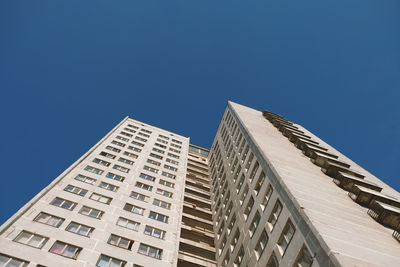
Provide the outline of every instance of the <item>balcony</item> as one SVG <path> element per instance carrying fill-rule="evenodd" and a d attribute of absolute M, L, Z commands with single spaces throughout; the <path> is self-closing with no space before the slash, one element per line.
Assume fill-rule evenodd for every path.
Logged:
<path fill-rule="evenodd" d="M 305 142 L 316 145 L 318 145 L 320 144 L 316 141 L 310 139 L 309 137 L 297 134 L 292 133 L 291 137 L 288 139 L 292 142 L 297 145 L 297 142 L 299 142 L 299 140 Z"/>
<path fill-rule="evenodd" d="M 400 223 L 397 227 L 397 229 L 392 233 L 394 234 L 392 234 L 395 239 L 400 242 Z"/>
<path fill-rule="evenodd" d="M 354 184 L 353 184 L 352 188 L 348 194 L 351 199 L 357 203 L 363 206 L 368 207 L 370 206 L 373 200 L 377 201 L 396 207 L 400 207 L 400 202 L 399 200 L 395 198 L 367 188 Z"/>
<path fill-rule="evenodd" d="M 394 207 L 390 205 L 377 201 L 373 200 L 371 204 L 369 211 L 368 209 L 368 214 L 375 220 L 381 224 L 387 227 L 389 227 L 393 229 L 396 229 L 400 222 L 400 208 Z"/>
<path fill-rule="evenodd" d="M 348 174 L 338 171 L 337 174 L 333 180 L 334 183 L 340 187 L 347 191 L 351 191 L 353 184 L 359 185 L 376 191 L 381 192 L 382 188 L 370 181 L 359 178 L 354 176 L 350 174 Z"/>
<path fill-rule="evenodd" d="M 329 163 L 333 163 L 341 166 L 345 168 L 349 168 L 350 166 L 350 165 L 337 159 L 315 151 L 313 151 L 310 157 L 312 162 L 318 166 L 325 168 Z"/>
<path fill-rule="evenodd" d="M 339 171 L 362 179 L 365 177 L 364 175 L 352 169 L 347 168 L 341 165 L 336 164 L 332 162 L 326 162 L 325 166 L 322 169 L 321 167 L 321 171 L 325 173 L 327 175 L 333 178 L 335 178 L 337 174 Z"/>
<path fill-rule="evenodd" d="M 290 131 L 300 134 L 304 134 L 304 132 L 300 130 L 297 129 L 299 128 L 293 125 L 291 126 L 286 125 L 282 125 L 279 129 L 283 134 L 283 135 L 288 136 L 284 134 L 286 133 L 284 132 Z"/>
<path fill-rule="evenodd" d="M 284 119 L 284 117 L 280 115 L 265 110 L 264 112 L 263 110 L 263 116 L 268 119 L 272 118 L 271 119 L 279 118 Z"/>
<path fill-rule="evenodd" d="M 293 123 L 286 120 L 276 119 L 271 123 L 275 126 L 275 127 L 279 129 L 282 126 L 292 126 L 293 124 Z"/>
<path fill-rule="evenodd" d="M 304 144 L 303 149 L 303 154 L 304 154 L 309 157 L 311 157 L 311 156 L 314 151 L 322 154 L 325 155 L 329 156 L 336 159 L 339 157 L 335 155 L 328 152 L 327 151 L 329 150 L 320 146 L 308 144 Z"/>
<path fill-rule="evenodd" d="M 305 146 L 311 146 L 315 148 L 317 148 L 321 150 L 327 151 L 328 149 L 322 147 L 317 144 L 314 143 L 316 142 L 309 142 L 309 140 L 305 140 L 300 138 L 298 138 L 294 143 L 296 147 L 304 151 L 307 147 Z"/>

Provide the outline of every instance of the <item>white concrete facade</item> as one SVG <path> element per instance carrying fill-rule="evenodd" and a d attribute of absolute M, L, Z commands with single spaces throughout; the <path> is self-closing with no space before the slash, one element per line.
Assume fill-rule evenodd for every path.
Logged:
<path fill-rule="evenodd" d="M 393 230 L 383 226 L 370 217 L 367 213 L 368 208 L 360 206 L 349 197 L 347 192 L 340 188 L 291 142 L 270 122 L 264 118 L 262 112 L 231 102 L 229 102 L 210 151 L 210 165 L 213 195 L 212 204 L 218 266 L 351 266 L 400 266 L 400 243 L 392 237 Z M 350 164 L 351 168 L 365 175 L 365 179 L 371 181 L 382 188 L 382 193 L 400 200 L 400 194 L 298 124 L 293 124 L 299 129 L 339 156 L 340 160 Z M 309 263 L 300 264 L 299 260 L 305 250 L 311 255 L 306 259 Z M 281 212 L 273 216 L 277 201 L 282 204 Z M 260 242 L 263 231 L 268 237 L 266 242 Z M 293 231 L 288 234 L 288 221 L 293 227 Z M 262 172 L 266 175 L 264 179 L 258 180 Z M 257 226 L 254 232 L 252 227 L 254 221 Z M 260 220 L 255 220 L 257 212 Z M 272 189 L 272 194 L 265 193 Z"/>
<path fill-rule="evenodd" d="M 179 235 L 181 220 L 184 183 L 186 172 L 189 138 L 172 133 L 132 119 L 127 117 L 111 131 L 91 149 L 0 227 L 0 256 L 24 260 L 27 264 L 20 266 L 97 266 L 108 266 L 99 261 L 101 254 L 115 259 L 109 266 L 177 266 Z M 41 249 L 14 241 L 23 230 L 44 237 L 48 240 Z M 58 253 L 64 253 L 64 256 L 49 252 L 56 240 L 75 246 L 80 250 L 74 260 L 65 251 L 54 250 Z M 62 218 L 62 224 L 55 227 L 34 220 L 42 212 Z M 93 228 L 89 237 L 65 230 L 72 221 Z M 57 197 L 76 203 L 74 208 L 70 210 L 49 204 Z M 83 205 L 103 212 L 101 218 L 94 218 L 80 213 Z M 117 226 L 120 217 L 139 223 L 138 228 Z M 84 196 L 66 191 L 68 184 L 87 191 Z M 127 245 L 120 239 L 113 245 L 108 243 L 111 234 L 133 241 Z M 158 229 L 154 237 L 144 233 L 146 225 Z M 91 199 L 93 192 L 112 199 L 107 205 L 107 198 L 102 198 L 101 202 Z M 150 211 L 169 217 L 167 223 L 161 221 L 162 217 L 150 218 Z M 148 249 L 148 255 L 139 252 L 140 243 L 158 250 Z M 76 179 L 79 174 L 94 179 L 90 184 Z M 126 203 L 145 210 L 134 209 L 138 214 L 123 209 Z M 130 197 L 132 191 L 146 196 L 145 201 Z M 152 186 L 151 191 L 136 187 L 137 182 Z M 89 165 L 103 172 L 98 174 L 84 170 Z M 108 173 L 119 175 L 124 181 L 107 178 Z M 147 180 L 138 176 L 142 173 L 153 177 L 154 181 Z M 172 197 L 157 193 L 159 189 L 172 193 Z M 94 162 L 95 158 L 104 161 L 107 166 Z M 144 169 L 144 165 L 153 168 L 157 173 Z M 114 168 L 115 164 L 127 169 L 122 171 Z M 159 162 L 160 166 L 149 163 L 148 159 Z M 158 230 L 166 231 L 161 239 Z M 98 186 L 103 182 L 101 186 L 118 190 L 112 191 Z M 131 161 L 120 162 L 120 157 Z M 171 174 L 171 177 L 164 176 L 164 172 Z M 158 206 L 152 203 L 156 198 Z M 23 238 L 22 242 L 31 243 Z M 167 170 L 164 165 L 171 166 Z M 165 204 L 159 204 L 159 199 Z M 154 154 L 156 158 L 149 155 Z"/>

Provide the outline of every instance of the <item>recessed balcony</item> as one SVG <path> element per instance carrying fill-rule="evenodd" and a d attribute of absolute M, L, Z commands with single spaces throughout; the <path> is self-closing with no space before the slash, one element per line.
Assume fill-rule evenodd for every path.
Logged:
<path fill-rule="evenodd" d="M 371 204 L 369 211 L 368 209 L 368 214 L 374 219 L 381 224 L 387 227 L 394 229 L 399 225 L 400 221 L 400 209 L 384 203 L 377 201 L 374 200 Z"/>
<path fill-rule="evenodd" d="M 333 178 L 335 178 L 338 172 L 341 171 L 341 172 L 349 174 L 359 178 L 363 179 L 365 176 L 357 171 L 345 167 L 341 165 L 336 164 L 332 162 L 327 162 L 323 168 L 321 168 L 322 173 L 323 172 L 327 175 Z"/>
<path fill-rule="evenodd" d="M 313 150 L 310 157 L 312 162 L 318 166 L 325 168 L 329 163 L 333 163 L 341 166 L 345 168 L 349 168 L 350 166 L 350 165 L 333 157 L 314 151 Z"/>
<path fill-rule="evenodd" d="M 359 178 L 352 175 L 348 174 L 338 171 L 337 174 L 333 180 L 334 183 L 340 187 L 347 191 L 351 191 L 354 184 L 358 185 L 374 190 L 378 192 L 381 192 L 382 188 L 370 181 Z"/>
<path fill-rule="evenodd" d="M 297 129 L 293 127 L 285 125 L 280 125 L 282 126 L 278 129 L 282 132 L 284 136 L 288 136 L 289 134 L 289 133 L 293 132 L 299 134 L 304 134 L 304 132 Z"/>
<path fill-rule="evenodd" d="M 392 234 L 395 239 L 400 242 L 400 223 L 397 227 L 397 229 L 392 233 L 394 234 Z"/>
<path fill-rule="evenodd" d="M 369 207 L 371 204 L 373 200 L 377 201 L 394 206 L 395 207 L 400 207 L 400 202 L 399 200 L 395 198 L 381 193 L 371 189 L 367 188 L 354 184 L 353 184 L 352 188 L 348 194 L 351 199 L 357 203 L 363 206 Z"/>
<path fill-rule="evenodd" d="M 311 157 L 313 154 L 313 152 L 317 152 L 323 155 L 329 156 L 330 157 L 336 159 L 339 157 L 335 155 L 328 152 L 326 152 L 326 150 L 325 148 L 318 146 L 311 145 L 309 144 L 305 144 L 303 147 L 303 154 L 304 154 L 309 157 Z M 325 149 L 325 150 L 321 150 L 324 149 Z"/>
<path fill-rule="evenodd" d="M 308 146 L 312 147 L 313 148 L 317 148 L 321 150 L 327 151 L 328 149 L 325 148 L 318 145 L 319 144 L 312 143 L 307 140 L 304 140 L 299 138 L 294 142 L 296 147 L 304 151 L 307 147 Z"/>

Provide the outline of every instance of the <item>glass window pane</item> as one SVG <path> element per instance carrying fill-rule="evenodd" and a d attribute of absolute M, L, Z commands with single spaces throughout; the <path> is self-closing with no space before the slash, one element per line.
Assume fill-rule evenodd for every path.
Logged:
<path fill-rule="evenodd" d="M 24 243 L 25 244 L 31 236 L 32 234 L 24 232 L 22 232 L 17 236 L 16 241 L 22 243 Z"/>
<path fill-rule="evenodd" d="M 102 255 L 101 256 L 101 257 L 98 262 L 96 266 L 101 267 L 108 267 L 109 257 Z"/>
<path fill-rule="evenodd" d="M 87 234 L 88 236 L 88 234 L 90 230 L 91 229 L 85 226 L 81 226 L 78 232 L 78 234 L 86 236 Z"/>
<path fill-rule="evenodd" d="M 76 232 L 78 228 L 78 225 L 74 223 L 70 223 L 67 228 L 66 230 L 72 232 Z"/>
<path fill-rule="evenodd" d="M 35 247 L 39 247 L 40 243 L 42 242 L 43 238 L 38 236 L 33 236 L 29 242 L 28 244 Z"/>
<path fill-rule="evenodd" d="M 0 266 L 4 266 L 5 264 L 9 259 L 8 257 L 1 255 L 0 256 Z"/>
<path fill-rule="evenodd" d="M 52 246 L 52 247 L 50 251 L 53 253 L 58 254 L 60 254 L 62 251 L 65 245 L 64 244 L 56 243 Z"/>
<path fill-rule="evenodd" d="M 74 256 L 76 249 L 75 247 L 70 246 L 69 245 L 65 251 L 64 251 L 62 255 L 63 255 L 67 257 L 71 257 L 70 258 Z"/>
<path fill-rule="evenodd" d="M 13 259 L 7 264 L 7 267 L 19 267 L 21 266 L 23 262 L 19 260 Z"/>
<path fill-rule="evenodd" d="M 120 267 L 121 265 L 121 261 L 114 259 L 113 258 L 110 264 L 110 267 Z"/>

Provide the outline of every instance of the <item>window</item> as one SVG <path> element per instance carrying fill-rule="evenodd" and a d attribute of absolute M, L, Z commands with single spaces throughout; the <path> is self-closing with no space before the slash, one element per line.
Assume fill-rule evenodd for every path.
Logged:
<path fill-rule="evenodd" d="M 274 252 L 273 252 L 270 257 L 270 259 L 269 259 L 266 267 L 278 267 L 279 265 L 279 263 L 276 257 Z"/>
<path fill-rule="evenodd" d="M 138 135 L 140 135 L 144 137 L 149 138 L 150 136 L 150 135 L 142 133 L 143 132 L 139 132 Z"/>
<path fill-rule="evenodd" d="M 245 167 L 246 173 L 248 171 L 254 156 L 254 155 L 251 151 L 251 153 Z"/>
<path fill-rule="evenodd" d="M 112 234 L 111 234 L 109 238 L 107 243 L 111 245 L 116 246 L 121 248 L 130 250 L 134 241 L 123 237 Z"/>
<path fill-rule="evenodd" d="M 175 153 L 176 153 L 180 154 L 181 152 L 181 151 L 170 147 L 169 150 Z M 174 155 L 176 156 L 174 157 L 180 157 L 178 156 Z"/>
<path fill-rule="evenodd" d="M 167 140 L 169 140 L 169 137 L 167 137 L 163 135 L 159 135 L 160 138 Z"/>
<path fill-rule="evenodd" d="M 270 227 L 271 231 L 272 231 L 275 225 L 282 210 L 282 205 L 278 199 L 277 201 L 270 216 L 268 220 L 269 225 L 270 223 Z"/>
<path fill-rule="evenodd" d="M 167 197 L 172 198 L 173 194 L 173 193 L 167 191 L 159 188 L 157 188 L 156 193 Z"/>
<path fill-rule="evenodd" d="M 136 136 L 135 139 L 143 142 L 147 142 L 147 139 L 142 138 L 138 136 Z"/>
<path fill-rule="evenodd" d="M 269 238 L 265 230 L 263 230 L 257 244 L 255 248 L 256 256 L 257 256 L 257 260 L 260 259 L 261 256 L 267 245 Z"/>
<path fill-rule="evenodd" d="M 64 221 L 64 219 L 59 217 L 42 212 L 41 212 L 35 217 L 34 221 L 48 225 L 52 226 L 57 228 L 61 226 L 61 225 Z"/>
<path fill-rule="evenodd" d="M 172 139 L 172 142 L 179 144 L 182 144 L 182 142 L 178 140 L 174 139 Z"/>
<path fill-rule="evenodd" d="M 117 160 L 120 162 L 122 162 L 126 164 L 132 165 L 135 163 L 132 161 L 121 157 Z"/>
<path fill-rule="evenodd" d="M 158 138 L 157 137 L 157 141 L 163 143 L 164 144 L 168 144 L 168 142 L 160 139 Z"/>
<path fill-rule="evenodd" d="M 241 196 L 240 197 L 239 201 L 242 206 L 248 194 L 249 190 L 249 188 L 247 184 Z"/>
<path fill-rule="evenodd" d="M 74 259 L 76 259 L 78 255 L 82 248 L 77 247 L 73 245 L 68 244 L 60 241 L 56 241 L 51 248 L 50 251 L 52 253 L 66 257 Z"/>
<path fill-rule="evenodd" d="M 96 181 L 97 180 L 83 175 L 81 175 L 80 174 L 76 176 L 75 179 L 76 180 L 86 183 L 90 184 L 94 184 Z"/>
<path fill-rule="evenodd" d="M 123 167 L 119 165 L 114 164 L 116 165 L 113 166 L 113 169 L 115 169 L 125 173 L 127 173 L 131 170 L 125 167 Z"/>
<path fill-rule="evenodd" d="M 119 217 L 116 224 L 119 226 L 126 228 L 131 230 L 138 231 L 138 230 L 140 223 L 135 221 L 130 220 L 122 217 Z"/>
<path fill-rule="evenodd" d="M 131 190 L 130 197 L 131 197 L 138 200 L 142 201 L 147 202 L 148 197 L 142 194 L 132 191 Z"/>
<path fill-rule="evenodd" d="M 171 159 L 169 158 L 167 158 L 166 161 L 175 165 L 179 165 L 179 162 Z"/>
<path fill-rule="evenodd" d="M 155 181 L 155 177 L 142 173 L 140 173 L 139 177 L 149 181 L 153 182 Z"/>
<path fill-rule="evenodd" d="M 116 156 L 109 153 L 103 152 L 101 152 L 100 155 L 111 159 L 114 159 Z"/>
<path fill-rule="evenodd" d="M 259 163 L 256 161 L 250 174 L 249 179 L 250 183 L 252 183 L 254 179 L 256 173 L 259 167 Z"/>
<path fill-rule="evenodd" d="M 161 163 L 151 159 L 147 159 L 147 163 L 154 164 L 152 165 L 160 166 L 161 164 Z"/>
<path fill-rule="evenodd" d="M 63 199 L 56 197 L 50 204 L 58 207 L 70 210 L 73 210 L 77 204 L 77 203 Z"/>
<path fill-rule="evenodd" d="M 230 253 L 232 253 L 228 250 L 230 249 L 228 249 L 225 254 L 226 254 L 223 261 L 222 260 L 222 265 L 220 266 L 224 267 L 229 265 L 228 264 L 230 260 Z"/>
<path fill-rule="evenodd" d="M 164 201 L 158 199 L 154 199 L 153 201 L 153 205 L 161 207 L 166 209 L 170 209 L 171 205 L 171 204 Z"/>
<path fill-rule="evenodd" d="M 265 173 L 262 171 L 260 174 L 260 175 L 255 185 L 254 190 L 257 196 L 259 194 L 260 190 L 265 179 Z"/>
<path fill-rule="evenodd" d="M 148 225 L 146 225 L 144 232 L 144 234 L 152 236 L 160 239 L 164 239 L 165 235 L 166 232 L 160 229 L 155 228 Z"/>
<path fill-rule="evenodd" d="M 162 175 L 169 178 L 174 179 L 176 178 L 176 175 L 168 173 L 169 172 L 162 171 Z"/>
<path fill-rule="evenodd" d="M 99 185 L 99 187 L 110 191 L 116 192 L 118 189 L 118 187 L 114 185 L 108 183 L 102 182 Z"/>
<path fill-rule="evenodd" d="M 119 176 L 121 175 L 117 175 L 113 173 L 108 172 L 110 173 L 107 173 L 106 177 L 110 179 L 111 179 L 122 182 L 124 181 L 125 177 Z"/>
<path fill-rule="evenodd" d="M 103 203 L 109 205 L 112 199 L 112 198 L 101 195 L 96 193 L 92 193 L 92 195 L 88 198 L 94 200 L 95 200 L 95 201 Z"/>
<path fill-rule="evenodd" d="M 98 267 L 123 267 L 126 265 L 126 261 L 121 260 L 107 256 L 102 254 L 99 259 L 96 265 Z"/>
<path fill-rule="evenodd" d="M 25 231 L 21 231 L 13 241 L 23 244 L 33 247 L 41 249 L 45 244 L 48 240 L 48 238 L 40 235 L 35 234 Z"/>
<path fill-rule="evenodd" d="M 130 127 L 134 129 L 138 129 L 140 128 L 131 124 L 128 124 L 128 127 Z"/>
<path fill-rule="evenodd" d="M 134 147 L 130 146 L 128 146 L 128 150 L 129 149 L 136 152 L 140 153 L 142 150 L 139 148 Z"/>
<path fill-rule="evenodd" d="M 169 217 L 165 215 L 151 211 L 150 210 L 149 217 L 150 218 L 164 223 L 168 223 L 168 221 Z"/>
<path fill-rule="evenodd" d="M 0 254 L 0 266 L 9 267 L 27 267 L 29 262 L 8 256 L 4 254 Z"/>
<path fill-rule="evenodd" d="M 266 207 L 273 192 L 273 189 L 271 185 L 269 185 L 268 188 L 267 188 L 263 198 L 262 197 L 262 201 L 261 206 L 264 211 Z"/>
<path fill-rule="evenodd" d="M 101 165 L 108 167 L 110 164 L 111 163 L 103 160 L 101 160 L 97 158 L 96 158 L 92 160 L 94 161 L 93 162 L 98 164 Z"/>
<path fill-rule="evenodd" d="M 311 267 L 313 260 L 313 258 L 311 254 L 308 249 L 304 246 L 303 246 L 297 258 L 293 267 Z"/>
<path fill-rule="evenodd" d="M 82 196 L 86 196 L 85 195 L 88 191 L 78 187 L 70 185 L 67 185 L 64 189 L 65 191 L 75 194 Z"/>
<path fill-rule="evenodd" d="M 144 214 L 144 210 L 146 209 L 137 206 L 131 205 L 133 204 L 126 203 L 124 207 L 124 210 L 131 212 L 135 214 L 142 215 Z"/>
<path fill-rule="evenodd" d="M 142 182 L 136 182 L 135 186 L 142 189 L 149 191 L 152 191 L 153 187 L 149 185 L 141 183 Z"/>
<path fill-rule="evenodd" d="M 169 144 L 173 147 L 175 147 L 179 149 L 183 148 L 179 145 L 173 143 Z"/>
<path fill-rule="evenodd" d="M 165 180 L 160 179 L 159 182 L 159 184 L 172 188 L 174 188 L 175 184 L 167 181 Z"/>
<path fill-rule="evenodd" d="M 79 212 L 80 214 L 95 218 L 100 219 L 102 216 L 104 212 L 93 208 L 91 208 L 87 206 L 83 206 L 80 210 Z"/>
<path fill-rule="evenodd" d="M 163 250 L 158 248 L 154 247 L 141 243 L 140 244 L 139 248 L 138 253 L 149 256 L 150 257 L 162 260 L 162 254 Z"/>
<path fill-rule="evenodd" d="M 240 233 L 239 229 L 237 229 L 234 236 L 233 237 L 233 238 L 230 245 L 231 247 L 231 251 L 234 251 L 235 248 L 238 243 L 240 237 Z"/>
<path fill-rule="evenodd" d="M 152 151 L 154 151 L 158 153 L 162 154 L 166 153 L 164 151 L 157 148 L 153 148 Z"/>
<path fill-rule="evenodd" d="M 144 144 L 136 141 L 132 141 L 131 143 L 140 147 L 144 147 Z"/>
<path fill-rule="evenodd" d="M 170 153 L 167 154 L 167 155 L 174 158 L 178 159 L 181 158 L 177 155 Z"/>
<path fill-rule="evenodd" d="M 243 260 L 245 251 L 244 250 L 244 249 L 242 245 L 241 247 L 236 258 L 235 259 L 234 263 L 234 267 L 239 267 L 240 265 Z"/>
<path fill-rule="evenodd" d="M 236 221 L 236 216 L 232 216 L 232 217 L 229 223 L 227 228 L 228 232 L 229 235 L 230 233 L 231 232 Z"/>
<path fill-rule="evenodd" d="M 251 196 L 246 207 L 244 211 L 244 213 L 246 220 L 247 220 L 250 213 L 252 209 L 254 204 L 254 200 L 252 196 Z"/>
<path fill-rule="evenodd" d="M 65 230 L 76 234 L 84 236 L 89 237 L 92 232 L 95 229 L 92 227 L 88 226 L 74 222 L 71 222 L 66 228 Z"/>
<path fill-rule="evenodd" d="M 127 138 L 120 136 L 116 136 L 116 140 L 117 139 L 127 142 L 129 141 L 129 138 Z"/>
<path fill-rule="evenodd" d="M 125 144 L 114 140 L 110 143 L 117 145 L 118 146 L 125 147 Z"/>
<path fill-rule="evenodd" d="M 163 157 L 159 155 L 152 153 L 150 153 L 150 156 L 158 159 L 161 160 L 163 159 Z"/>
<path fill-rule="evenodd" d="M 117 148 L 110 146 L 108 146 L 105 148 L 111 151 L 119 153 L 121 150 Z"/>
<path fill-rule="evenodd" d="M 124 130 L 132 133 L 136 133 L 137 132 L 133 130 L 128 128 L 124 128 Z"/>
<path fill-rule="evenodd" d="M 164 168 L 169 169 L 167 170 L 177 171 L 178 169 L 172 166 L 164 164 Z"/>
<path fill-rule="evenodd" d="M 244 182 L 245 177 L 243 173 L 240 179 L 236 188 L 237 193 L 239 193 L 242 186 Z"/>
<path fill-rule="evenodd" d="M 280 238 L 279 239 L 277 245 L 278 243 L 279 250 L 282 256 L 283 256 L 286 250 L 289 245 L 291 240 L 294 235 L 295 231 L 294 225 L 292 224 L 290 220 L 288 220 L 285 227 L 284 228 Z"/>
<path fill-rule="evenodd" d="M 133 135 L 123 131 L 121 131 L 120 134 L 128 137 L 133 137 Z M 129 128 L 129 130 L 130 130 L 130 129 Z"/>
<path fill-rule="evenodd" d="M 161 148 L 166 149 L 167 147 L 167 146 L 157 143 L 155 143 L 155 146 L 157 146 Z M 164 141 L 163 140 L 163 142 L 164 142 Z"/>
<path fill-rule="evenodd" d="M 147 170 L 154 173 L 158 173 L 158 169 L 153 168 L 146 165 L 142 168 L 145 170 Z"/>
<path fill-rule="evenodd" d="M 251 237 L 253 236 L 259 224 L 261 217 L 258 211 L 257 211 L 254 217 L 252 222 L 251 223 L 249 228 Z"/>
<path fill-rule="evenodd" d="M 137 156 L 136 154 L 125 151 L 124 152 L 123 154 L 131 158 L 137 159 L 138 158 L 138 154 Z"/>
<path fill-rule="evenodd" d="M 103 172 L 104 171 L 90 166 L 86 166 L 84 170 L 95 174 L 101 175 Z"/>

